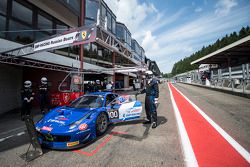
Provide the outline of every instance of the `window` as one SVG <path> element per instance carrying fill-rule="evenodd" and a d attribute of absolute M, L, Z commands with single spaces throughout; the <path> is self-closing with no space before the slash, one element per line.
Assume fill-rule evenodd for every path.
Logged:
<path fill-rule="evenodd" d="M 125 38 L 124 33 L 125 35 L 125 30 L 123 26 L 119 24 L 117 24 L 116 29 L 116 35 L 119 40 L 124 43 L 125 42 Z"/>
<path fill-rule="evenodd" d="M 0 13 L 5 14 L 6 14 L 7 8 L 7 0 L 1 0 L 0 3 Z"/>
<path fill-rule="evenodd" d="M 131 48 L 131 34 L 129 33 L 127 33 L 127 43 Z"/>
<path fill-rule="evenodd" d="M 79 98 L 72 102 L 69 106 L 75 108 L 98 108 L 103 106 L 103 102 L 104 98 L 102 96 L 90 95 L 87 95 L 83 96 Z"/>
<path fill-rule="evenodd" d="M 68 30 L 68 26 L 62 23 L 59 23 L 59 21 L 56 25 L 57 33 L 60 33 Z"/>
<path fill-rule="evenodd" d="M 17 32 L 9 32 L 8 34 L 8 38 L 13 41 L 22 42 L 20 43 L 25 43 L 25 44 L 33 42 L 33 33 L 32 33 L 29 31 L 18 31 L 19 30 L 29 30 L 32 28 L 19 23 L 12 20 L 10 20 L 10 23 L 9 30 L 13 31 L 17 31 Z"/>
<path fill-rule="evenodd" d="M 89 0 L 87 0 L 86 3 L 86 17 L 89 18 L 96 20 L 97 18 L 97 13 L 99 5 L 97 1 Z"/>
<path fill-rule="evenodd" d="M 111 32 L 112 28 L 111 17 L 111 15 L 108 11 L 107 16 L 107 24 L 108 30 L 110 30 Z"/>
<path fill-rule="evenodd" d="M 106 9 L 104 5 L 102 3 L 101 9 L 101 13 L 102 19 L 105 19 L 106 15 Z"/>
<path fill-rule="evenodd" d="M 0 24 L 1 22 L 0 27 L 0 31 L 5 31 L 6 22 L 6 18 L 0 15 Z M 0 37 L 5 37 L 5 33 L 4 32 L 0 32 Z"/>
<path fill-rule="evenodd" d="M 43 15 L 38 14 L 38 28 L 43 29 L 48 32 L 52 33 L 52 26 L 53 24 L 51 20 L 46 17 L 42 16 Z"/>
<path fill-rule="evenodd" d="M 116 22 L 115 18 L 112 18 L 112 33 L 114 33 L 115 35 L 116 31 Z"/>
<path fill-rule="evenodd" d="M 118 96 L 114 94 L 108 94 L 106 97 L 106 104 L 105 102 L 106 106 L 111 102 Z"/>
<path fill-rule="evenodd" d="M 32 25 L 32 10 L 26 7 L 21 4 L 16 2 L 17 1 L 13 1 L 12 12 L 12 16 L 18 19 L 28 23 L 28 24 Z"/>
<path fill-rule="evenodd" d="M 38 40 L 44 39 L 45 38 L 51 35 L 46 32 L 42 31 L 38 31 L 35 33 L 36 35 L 35 39 Z"/>
<path fill-rule="evenodd" d="M 85 20 L 85 25 L 88 26 L 92 25 L 96 22 L 94 20 L 86 19 Z"/>
<path fill-rule="evenodd" d="M 66 2 L 67 3 L 68 3 L 70 7 L 74 9 L 77 13 L 80 13 L 80 0 L 65 0 Z"/>

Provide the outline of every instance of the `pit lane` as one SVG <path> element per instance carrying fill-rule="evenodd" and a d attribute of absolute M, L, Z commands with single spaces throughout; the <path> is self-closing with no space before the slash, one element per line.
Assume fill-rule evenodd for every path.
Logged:
<path fill-rule="evenodd" d="M 80 149 L 72 151 L 62 151 L 48 150 L 44 149 L 44 155 L 30 162 L 26 162 L 20 158 L 20 155 L 26 152 L 29 145 L 29 141 L 27 133 L 22 133 L 25 128 L 23 122 L 19 121 L 19 118 L 10 117 L 4 120 L 1 117 L 0 126 L 0 162 L 1 166 L 73 166 L 179 166 L 185 166 L 185 162 L 176 121 L 170 97 L 169 89 L 167 84 L 160 84 L 160 94 L 158 112 L 158 117 L 159 125 L 156 129 L 152 129 L 149 125 L 143 125 L 141 120 L 124 123 L 120 123 L 110 126 L 109 131 L 104 135 Z M 249 131 L 250 119 L 250 104 L 248 99 L 206 89 L 182 84 L 175 84 L 173 85 L 198 106 L 240 144 L 249 152 L 250 148 Z M 144 96 L 141 95 L 137 98 L 144 103 Z M 218 158 L 224 158 L 223 154 Z M 145 112 L 143 116 L 145 117 Z M 5 139 L 1 141 L 4 137 Z"/>
<path fill-rule="evenodd" d="M 149 125 L 143 125 L 142 123 L 146 113 L 143 113 L 143 118 L 139 120 L 125 123 L 117 123 L 110 126 L 106 134 L 96 139 L 96 140 L 77 150 L 64 151 L 60 151 L 44 149 L 44 154 L 40 157 L 30 162 L 26 162 L 19 156 L 23 154 L 27 151 L 29 144 L 29 139 L 27 133 L 18 136 L 15 134 L 22 132 L 25 128 L 24 123 L 18 120 L 12 120 L 9 122 L 17 122 L 22 128 L 4 135 L 0 136 L 0 138 L 9 137 L 6 135 L 14 135 L 0 142 L 0 158 L 1 166 L 56 166 L 60 167 L 65 166 L 182 166 L 184 165 L 177 129 L 175 118 L 173 113 L 167 85 L 160 85 L 160 95 L 158 111 L 158 119 L 159 125 L 156 129 L 152 129 Z M 144 95 L 138 96 L 138 100 L 142 101 L 144 107 Z M 0 123 L 2 127 L 4 123 L 10 128 L 7 120 Z"/>

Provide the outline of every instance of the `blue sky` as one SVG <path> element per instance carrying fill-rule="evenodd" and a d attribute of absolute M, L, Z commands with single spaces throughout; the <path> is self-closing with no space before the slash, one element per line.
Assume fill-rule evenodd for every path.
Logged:
<path fill-rule="evenodd" d="M 167 73 L 171 72 L 174 63 L 185 57 L 189 56 L 200 49 L 204 46 L 214 43 L 218 39 L 234 31 L 238 32 L 243 26 L 250 25 L 250 0 L 104 0 L 116 15 L 118 21 L 125 23 L 132 33 L 132 37 L 136 39 L 144 49 L 146 52 L 146 56 L 156 61 L 160 69 L 163 73 Z"/>

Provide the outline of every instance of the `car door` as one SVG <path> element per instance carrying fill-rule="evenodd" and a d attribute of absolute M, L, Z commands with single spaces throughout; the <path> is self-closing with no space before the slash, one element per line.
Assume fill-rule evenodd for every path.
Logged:
<path fill-rule="evenodd" d="M 119 112 L 118 112 L 120 105 L 116 103 L 115 104 L 115 99 L 119 96 L 116 94 L 108 94 L 107 96 L 106 94 L 106 99 L 105 103 L 106 107 L 110 122 L 115 122 L 119 121 Z"/>
<path fill-rule="evenodd" d="M 117 98 L 123 99 L 118 111 L 119 111 L 119 119 L 123 121 L 126 121 L 136 119 L 141 117 L 142 110 L 142 106 L 141 102 L 137 101 L 132 95 L 123 95 Z"/>
<path fill-rule="evenodd" d="M 127 95 L 123 96 L 119 96 L 114 99 L 110 104 L 109 107 L 110 107 L 108 111 L 111 122 L 125 121 L 135 119 L 140 118 L 142 110 L 142 107 L 141 102 L 135 100 L 135 97 L 133 100 L 130 95 Z"/>

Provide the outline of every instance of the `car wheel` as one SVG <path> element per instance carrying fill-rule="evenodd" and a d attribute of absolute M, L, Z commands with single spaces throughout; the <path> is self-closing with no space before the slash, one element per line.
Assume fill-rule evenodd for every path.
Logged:
<path fill-rule="evenodd" d="M 108 119 L 107 114 L 106 114 L 102 112 L 102 113 L 99 114 L 96 121 L 96 133 L 98 136 L 104 134 L 106 131 L 108 127 Z"/>

